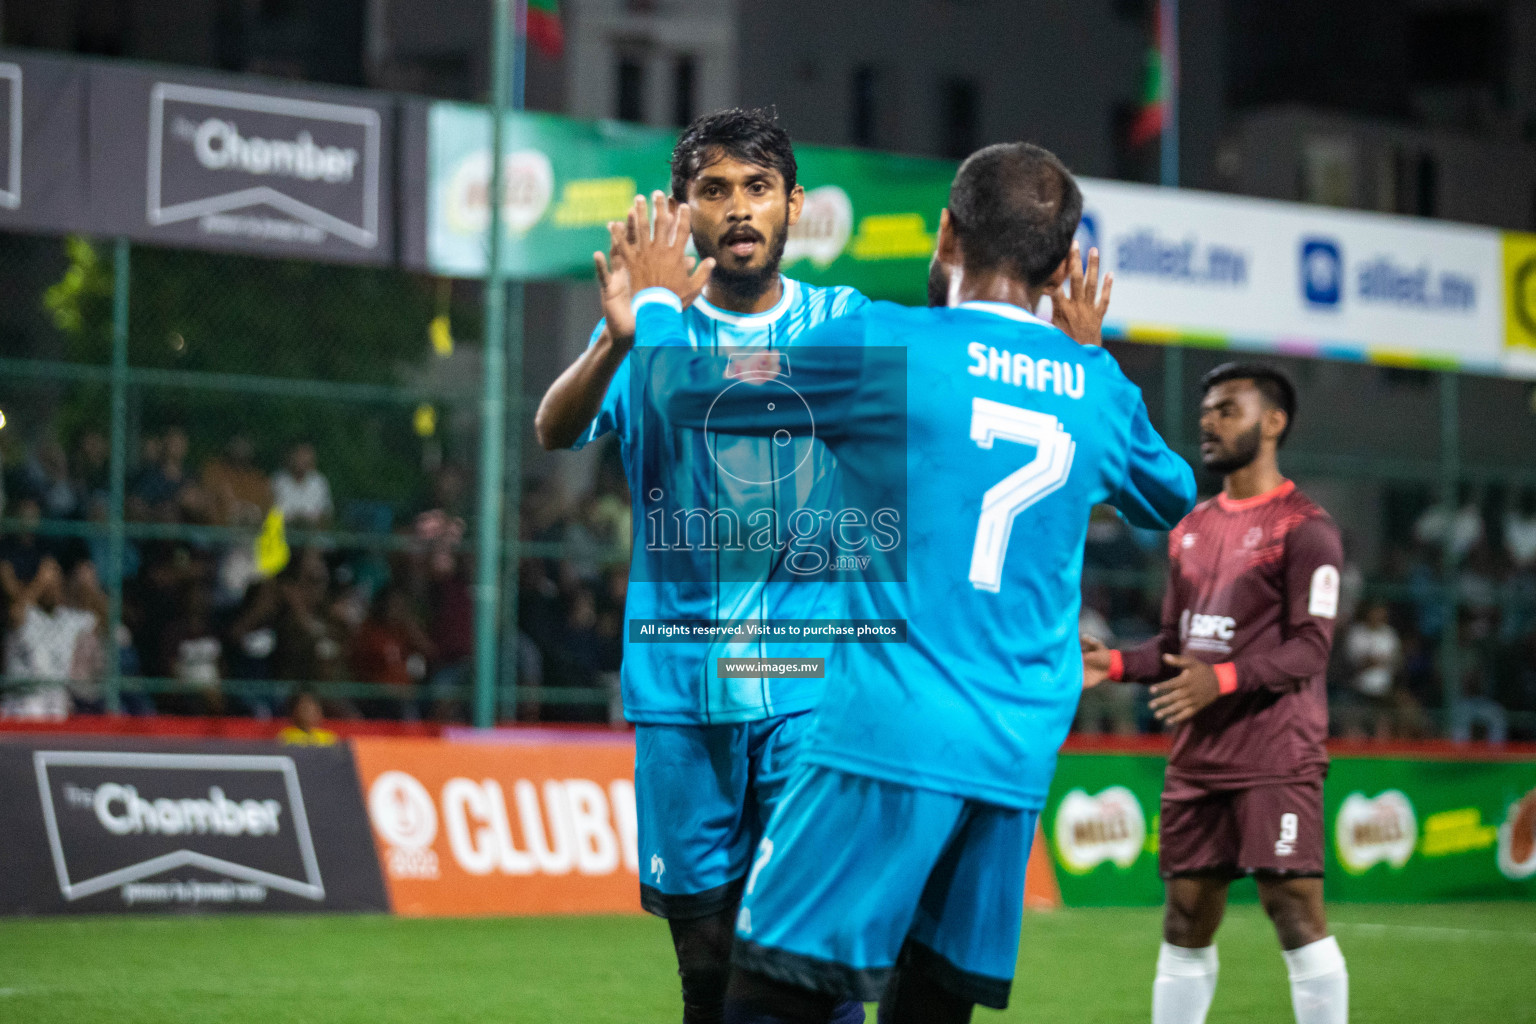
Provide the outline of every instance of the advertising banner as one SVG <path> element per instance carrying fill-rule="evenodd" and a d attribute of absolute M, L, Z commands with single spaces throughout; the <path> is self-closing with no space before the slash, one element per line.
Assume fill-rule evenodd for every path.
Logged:
<path fill-rule="evenodd" d="M 33 57 L 17 50 L 0 50 L 0 230 L 31 230 L 58 232 L 81 230 L 87 225 L 87 184 L 84 154 L 88 75 L 81 63 Z"/>
<path fill-rule="evenodd" d="M 1536 762 L 1335 757 L 1325 786 L 1326 882 L 1329 898 L 1347 901 L 1422 902 L 1515 898 L 1536 900 Z M 1164 894 L 1157 863 L 1164 758 L 1159 756 L 1118 754 L 1063 754 L 1042 821 L 1065 905 L 1125 905 L 1161 903 Z"/>
<path fill-rule="evenodd" d="M 1512 375 L 1536 378 L 1536 234 L 1506 233 L 1503 238 L 1503 261 L 1505 309 L 1504 364 Z"/>
<path fill-rule="evenodd" d="M 0 815 L 5 821 L 6 871 L 0 875 L 0 913 L 387 910 L 382 882 L 371 847 L 350 753 L 346 748 L 294 749 L 262 744 L 187 744 L 40 737 L 0 741 Z"/>
<path fill-rule="evenodd" d="M 1136 340 L 1170 340 L 1300 355 L 1502 373 L 1504 366 L 1503 263 L 1500 233 L 1490 229 L 1382 215 L 1089 179 L 1084 181 L 1085 209 L 1078 237 L 1084 248 L 1097 245 L 1117 280 L 1109 327 Z"/>
<path fill-rule="evenodd" d="M 593 251 L 608 248 L 607 221 L 624 218 L 636 194 L 670 189 L 669 164 L 675 133 L 616 122 L 581 122 L 539 113 L 508 113 L 505 122 L 503 263 L 509 273 L 532 278 L 591 274 Z M 796 147 L 799 180 L 807 192 L 801 221 L 792 229 L 783 262 L 787 273 L 812 283 L 850 285 L 877 297 L 919 303 L 925 299 L 926 268 L 933 251 L 933 237 L 955 165 L 951 162 L 804 146 Z M 486 269 L 491 122 L 485 107 L 436 102 L 428 117 L 427 264 L 433 271 L 454 276 L 481 276 Z"/>
<path fill-rule="evenodd" d="M 633 780 L 634 741 L 626 735 L 588 739 L 487 742 L 359 738 L 353 744 L 373 834 L 394 912 L 409 916 L 509 915 L 639 912 L 639 872 Z"/>
<path fill-rule="evenodd" d="M 1536 377 L 1536 341 L 1526 342 L 1516 298 L 1536 292 L 1536 274 L 1518 275 L 1525 262 L 1509 263 L 1536 243 L 1481 227 L 1092 179 L 1080 179 L 1086 199 L 1079 241 L 1099 249 L 1118 282 L 1106 332 L 1131 339 Z M 623 217 L 636 193 L 669 188 L 668 161 L 675 135 L 658 129 L 524 113 L 506 115 L 505 268 L 526 277 L 588 276 L 592 251 L 608 247 L 605 222 Z M 926 269 L 956 163 L 800 145 L 796 153 L 807 206 L 785 249 L 785 272 L 812 283 L 850 285 L 878 298 L 914 304 L 926 302 Z M 490 124 L 484 107 L 436 102 L 427 114 L 426 267 L 456 277 L 485 273 Z"/>
<path fill-rule="evenodd" d="M 226 77 L 148 72 L 134 68 L 97 65 L 91 68 L 90 136 L 92 228 L 97 233 L 124 234 L 143 241 L 350 262 L 392 263 L 393 103 L 386 95 L 259 84 Z"/>

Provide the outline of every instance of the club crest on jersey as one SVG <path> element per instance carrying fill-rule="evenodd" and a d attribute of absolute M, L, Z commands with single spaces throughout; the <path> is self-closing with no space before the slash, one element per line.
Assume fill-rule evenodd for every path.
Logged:
<path fill-rule="evenodd" d="M 1256 526 L 1248 530 L 1243 539 L 1243 547 L 1250 550 L 1257 548 L 1262 541 L 1264 536 L 1264 532 L 1262 527 Z"/>
<path fill-rule="evenodd" d="M 1196 534 L 1192 533 L 1187 533 L 1182 536 L 1181 544 L 1182 548 L 1186 550 L 1192 549 L 1195 543 L 1196 538 Z"/>
<path fill-rule="evenodd" d="M 1181 630 L 1186 649 L 1226 654 L 1231 653 L 1231 643 L 1235 635 L 1236 620 L 1232 617 L 1191 612 L 1187 610 L 1182 614 Z"/>

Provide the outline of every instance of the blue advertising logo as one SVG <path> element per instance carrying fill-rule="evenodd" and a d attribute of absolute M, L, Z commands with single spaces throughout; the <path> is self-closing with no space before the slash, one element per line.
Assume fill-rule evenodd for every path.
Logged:
<path fill-rule="evenodd" d="M 1074 239 L 1079 248 L 1080 256 L 1085 268 L 1090 248 L 1095 248 L 1099 246 L 1096 219 L 1096 214 L 1086 211 L 1082 215 Z M 1105 256 L 1101 249 L 1101 262 Z"/>
<path fill-rule="evenodd" d="M 1320 307 L 1337 307 L 1342 299 L 1344 275 L 1343 261 L 1339 245 L 1334 240 L 1322 238 L 1303 239 L 1301 254 L 1301 273 L 1304 296 L 1308 304 Z"/>

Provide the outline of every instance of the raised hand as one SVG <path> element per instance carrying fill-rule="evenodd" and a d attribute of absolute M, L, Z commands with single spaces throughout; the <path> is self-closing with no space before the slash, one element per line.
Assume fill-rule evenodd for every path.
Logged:
<path fill-rule="evenodd" d="M 594 252 L 593 257 L 602 308 L 607 330 L 613 342 L 625 351 L 632 346 L 635 329 L 635 321 L 631 306 L 632 292 L 628 274 L 620 254 L 619 244 L 624 235 L 624 225 L 618 222 L 610 222 L 611 247 L 609 253 Z"/>
<path fill-rule="evenodd" d="M 1050 287 L 1045 291 L 1052 301 L 1052 323 L 1082 345 L 1102 346 L 1102 325 L 1107 313 L 1113 282 L 1113 274 L 1104 274 L 1101 289 L 1099 275 L 1100 260 L 1097 248 L 1090 248 L 1085 272 L 1078 244 L 1073 242 L 1068 259 L 1068 278 L 1064 283 Z"/>
<path fill-rule="evenodd" d="M 674 292 L 686 306 L 703 290 L 716 263 L 713 258 L 705 259 L 695 267 L 685 252 L 690 235 L 690 212 L 687 205 L 676 202 L 658 190 L 653 195 L 654 217 L 648 216 L 646 199 L 638 196 L 621 231 L 614 225 L 610 225 L 615 251 L 627 273 L 630 293 L 635 294 L 652 287 L 664 287 Z"/>

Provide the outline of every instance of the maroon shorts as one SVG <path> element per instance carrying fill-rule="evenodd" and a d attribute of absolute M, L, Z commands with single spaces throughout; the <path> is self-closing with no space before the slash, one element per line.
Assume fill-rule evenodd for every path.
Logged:
<path fill-rule="evenodd" d="M 1183 786 L 1174 800 L 1165 792 L 1162 802 L 1159 835 L 1160 873 L 1165 878 L 1189 875 L 1251 875 L 1322 876 L 1324 865 L 1322 782 L 1318 780 L 1195 793 Z"/>

